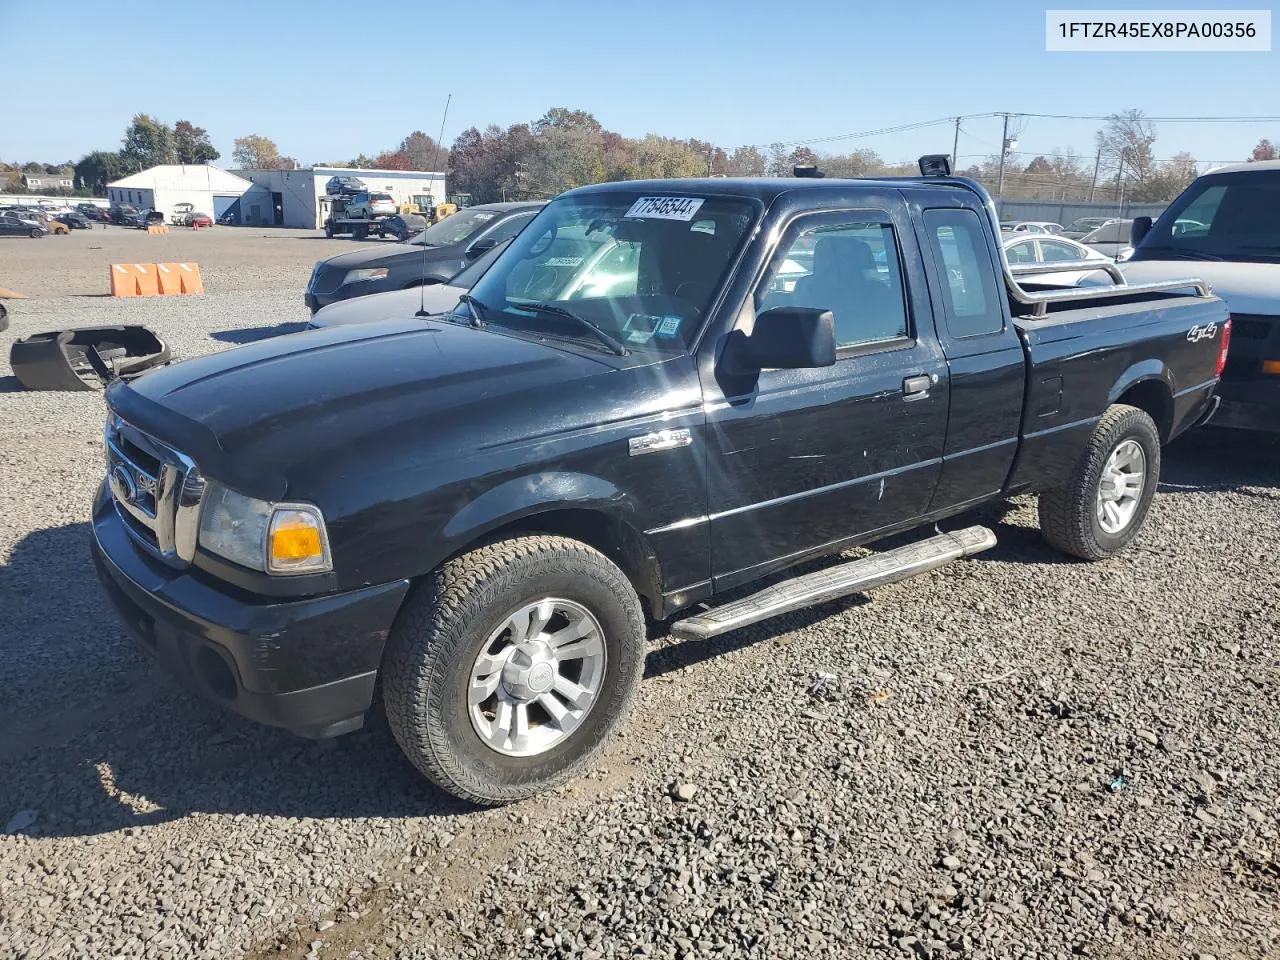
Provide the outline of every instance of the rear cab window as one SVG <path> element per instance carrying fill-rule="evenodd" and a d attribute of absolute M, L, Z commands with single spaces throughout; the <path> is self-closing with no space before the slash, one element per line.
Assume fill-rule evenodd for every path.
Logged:
<path fill-rule="evenodd" d="M 946 326 L 951 338 L 962 339 L 1002 333 L 1004 329 L 1003 290 L 996 285 L 998 270 L 992 259 L 980 216 L 976 211 L 967 208 L 925 209 L 923 216 L 928 242 L 939 270 Z"/>

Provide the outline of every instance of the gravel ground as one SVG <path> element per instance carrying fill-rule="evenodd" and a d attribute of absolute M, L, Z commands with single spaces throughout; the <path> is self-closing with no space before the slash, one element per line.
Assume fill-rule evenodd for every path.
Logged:
<path fill-rule="evenodd" d="M 1280 595 L 1280 445 L 1255 438 L 1203 433 L 1167 451 L 1164 481 L 1140 543 L 1123 557 L 1097 565 L 1065 562 L 1039 543 L 1030 499 L 984 515 L 1001 539 L 995 550 L 918 579 L 699 644 L 657 638 L 634 717 L 592 774 L 551 795 L 494 812 L 469 810 L 419 781 L 381 726 L 320 745 L 241 721 L 189 696 L 134 652 L 100 597 L 86 552 L 88 505 L 100 475 L 101 398 L 97 394 L 22 394 L 0 358 L 0 829 L 0 957 L 670 957 L 1259 958 L 1280 956 Z M 12 336 L 59 326 L 104 322 L 147 322 L 183 357 L 289 329 L 306 317 L 298 293 L 314 255 L 305 254 L 249 292 L 136 302 L 63 297 L 14 302 Z"/>
<path fill-rule="evenodd" d="M 154 262 L 198 262 L 207 292 L 291 290 L 300 298 L 314 261 L 354 249 L 351 239 L 326 239 L 322 232 L 274 228 L 226 227 L 198 230 L 172 227 L 169 235 L 151 235 L 129 227 L 101 227 L 33 240 L 17 237 L 0 237 L 0 286 L 34 297 L 105 296 L 110 292 L 109 268 L 111 263 Z M 391 244 L 392 240 L 369 240 L 364 244 Z"/>

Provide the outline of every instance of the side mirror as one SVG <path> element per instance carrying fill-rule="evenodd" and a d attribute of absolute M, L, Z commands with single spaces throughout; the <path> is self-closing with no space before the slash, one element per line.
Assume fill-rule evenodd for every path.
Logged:
<path fill-rule="evenodd" d="M 497 239 L 492 235 L 477 240 L 466 249 L 466 257 L 473 259 L 490 250 L 498 243 Z"/>
<path fill-rule="evenodd" d="M 777 307 L 757 314 L 752 333 L 749 337 L 737 331 L 730 335 L 723 357 L 730 373 L 745 374 L 767 369 L 806 369 L 832 366 L 836 359 L 836 344 L 833 315 L 830 310 L 806 307 Z"/>
<path fill-rule="evenodd" d="M 1153 224 L 1153 219 L 1149 216 L 1135 217 L 1132 223 L 1130 231 L 1130 245 L 1136 247 L 1149 232 Z"/>

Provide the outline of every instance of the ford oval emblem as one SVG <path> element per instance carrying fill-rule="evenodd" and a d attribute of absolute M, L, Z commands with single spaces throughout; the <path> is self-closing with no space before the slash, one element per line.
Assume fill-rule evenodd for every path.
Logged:
<path fill-rule="evenodd" d="M 111 472 L 109 476 L 109 486 L 117 500 L 126 503 L 133 503 L 136 499 L 138 493 L 136 485 L 130 471 L 124 465 L 117 465 Z"/>

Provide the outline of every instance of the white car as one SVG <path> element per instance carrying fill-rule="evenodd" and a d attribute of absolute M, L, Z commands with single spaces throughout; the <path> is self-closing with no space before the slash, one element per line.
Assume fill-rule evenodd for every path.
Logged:
<path fill-rule="evenodd" d="M 1111 258 L 1081 243 L 1062 237 L 1048 235 L 1006 234 L 1002 238 L 1006 256 L 1011 266 L 1085 260 L 1107 263 L 1111 262 Z M 1044 284 L 1055 286 L 1073 286 L 1103 284 L 1111 282 L 1105 273 L 1095 270 L 1072 270 L 1059 273 L 1035 274 L 1025 278 L 1027 283 Z"/>
<path fill-rule="evenodd" d="M 1062 235 L 1064 231 L 1063 226 L 1055 222 L 1033 221 L 1007 221 L 1000 224 L 1002 233 L 1018 233 Z"/>

